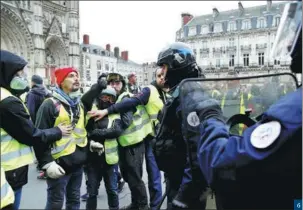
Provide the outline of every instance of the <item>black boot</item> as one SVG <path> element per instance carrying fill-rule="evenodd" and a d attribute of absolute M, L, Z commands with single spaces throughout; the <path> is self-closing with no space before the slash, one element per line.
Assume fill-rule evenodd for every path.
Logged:
<path fill-rule="evenodd" d="M 185 209 L 189 207 L 188 200 L 187 196 L 185 195 L 184 191 L 179 190 L 177 194 L 173 200 L 172 202 L 172 206 Z"/>
<path fill-rule="evenodd" d="M 119 209 L 124 210 L 138 210 L 138 206 L 132 203 L 128 205 L 121 208 Z"/>
<path fill-rule="evenodd" d="M 140 206 L 139 205 L 138 210 L 149 210 L 150 209 L 148 205 L 143 205 L 145 206 Z"/>
<path fill-rule="evenodd" d="M 118 193 L 121 193 L 125 184 L 125 181 L 122 179 L 121 178 L 118 182 Z"/>

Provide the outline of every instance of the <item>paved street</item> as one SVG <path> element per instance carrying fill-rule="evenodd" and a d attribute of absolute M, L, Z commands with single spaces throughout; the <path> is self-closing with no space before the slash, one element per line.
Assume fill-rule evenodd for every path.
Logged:
<path fill-rule="evenodd" d="M 28 184 L 24 187 L 23 191 L 21 204 L 20 209 L 44 209 L 46 202 L 46 181 L 42 180 L 39 180 L 36 178 L 38 174 L 36 170 L 35 165 L 31 165 L 29 172 L 29 180 Z M 104 183 L 102 182 L 99 193 L 98 204 L 98 209 L 108 209 L 106 192 L 105 190 Z M 120 193 L 120 207 L 130 204 L 130 192 L 126 184 L 122 193 Z M 209 198 L 208 207 L 207 209 L 215 209 L 214 199 Z M 85 194 L 85 182 L 83 177 L 83 182 L 81 189 L 81 194 Z M 147 174 L 145 170 L 144 175 L 144 179 L 147 188 Z M 81 209 L 85 209 L 85 202 L 81 202 Z M 164 201 L 161 209 L 166 209 L 166 201 Z M 164 192 L 164 186 L 163 184 L 163 194 Z"/>

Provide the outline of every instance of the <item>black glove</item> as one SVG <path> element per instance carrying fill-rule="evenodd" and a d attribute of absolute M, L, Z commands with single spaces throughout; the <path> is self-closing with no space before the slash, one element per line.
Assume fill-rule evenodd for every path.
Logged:
<path fill-rule="evenodd" d="M 220 121 L 224 122 L 224 119 L 222 111 L 220 105 L 218 101 L 208 96 L 208 94 L 203 91 L 199 90 L 197 90 L 187 94 L 184 101 L 185 101 L 185 106 L 183 107 L 186 111 L 187 115 L 188 114 L 192 112 L 196 112 L 199 116 L 200 122 L 202 122 L 210 118 L 215 118 Z"/>
<path fill-rule="evenodd" d="M 100 138 L 99 134 L 99 130 L 98 129 L 94 129 L 96 130 L 91 130 L 93 131 L 89 132 L 87 136 L 89 140 L 90 139 L 94 140 L 98 139 L 98 142 Z"/>
<path fill-rule="evenodd" d="M 101 78 L 97 80 L 99 81 L 97 83 L 99 88 L 102 89 L 102 90 L 107 88 L 107 81 Z"/>

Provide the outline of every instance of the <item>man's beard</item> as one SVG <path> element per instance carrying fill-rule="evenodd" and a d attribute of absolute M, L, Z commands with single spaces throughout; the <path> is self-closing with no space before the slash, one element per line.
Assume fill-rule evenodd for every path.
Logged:
<path fill-rule="evenodd" d="M 71 92 L 75 92 L 79 90 L 81 88 L 79 87 L 77 88 L 72 88 Z"/>

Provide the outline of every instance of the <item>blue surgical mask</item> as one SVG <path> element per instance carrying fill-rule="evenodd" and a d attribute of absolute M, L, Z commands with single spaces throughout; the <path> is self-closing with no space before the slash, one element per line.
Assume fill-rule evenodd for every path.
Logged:
<path fill-rule="evenodd" d="M 29 84 L 27 79 L 23 77 L 17 76 L 16 76 L 11 80 L 10 85 L 11 89 L 16 90 L 24 90 L 29 87 Z"/>

